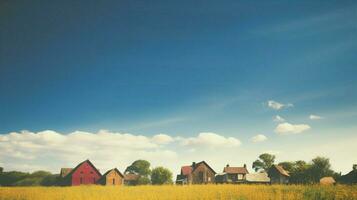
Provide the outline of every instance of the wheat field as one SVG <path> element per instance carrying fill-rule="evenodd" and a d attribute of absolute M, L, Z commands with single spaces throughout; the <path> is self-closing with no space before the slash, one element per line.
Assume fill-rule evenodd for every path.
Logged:
<path fill-rule="evenodd" d="M 92 199 L 99 200 L 121 199 L 126 200 L 196 200 L 219 200 L 217 199 L 227 200 L 286 200 L 311 199 L 315 200 L 322 199 L 334 199 L 348 200 L 357 199 L 357 186 L 345 186 L 341 185 L 333 186 L 323 186 L 313 185 L 309 186 L 289 185 L 202 185 L 180 186 L 171 186 L 152 186 L 120 187 L 90 186 L 68 187 L 0 187 L 0 200 L 88 200 Z"/>

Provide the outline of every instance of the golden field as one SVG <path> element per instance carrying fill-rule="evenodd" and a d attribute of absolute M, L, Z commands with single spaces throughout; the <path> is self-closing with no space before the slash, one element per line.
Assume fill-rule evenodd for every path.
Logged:
<path fill-rule="evenodd" d="M 266 200 L 274 200 L 321 199 L 334 199 L 348 200 L 357 199 L 357 186 L 346 186 L 342 185 L 332 186 L 325 186 L 311 185 L 307 186 L 297 185 L 202 185 L 180 186 L 171 186 L 137 186 L 133 187 L 97 186 L 61 187 L 0 187 L 0 200 L 89 200 L 93 199 L 104 200 L 118 199 L 137 200 L 187 200 L 214 200 L 218 199 L 227 200 Z"/>

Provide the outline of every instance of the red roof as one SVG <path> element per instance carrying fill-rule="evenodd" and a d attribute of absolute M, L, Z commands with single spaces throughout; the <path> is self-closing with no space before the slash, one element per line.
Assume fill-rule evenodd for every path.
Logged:
<path fill-rule="evenodd" d="M 224 172 L 230 174 L 247 174 L 249 173 L 245 167 L 225 167 L 223 171 Z"/>
<path fill-rule="evenodd" d="M 181 174 L 184 175 L 188 175 L 192 173 L 192 167 L 190 166 L 182 166 L 181 169 Z"/>

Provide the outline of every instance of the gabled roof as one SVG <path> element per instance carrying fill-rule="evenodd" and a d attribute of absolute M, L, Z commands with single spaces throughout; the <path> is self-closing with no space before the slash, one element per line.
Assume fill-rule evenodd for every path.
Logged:
<path fill-rule="evenodd" d="M 78 164 L 71 172 L 67 174 L 67 176 L 71 176 L 82 164 L 87 163 L 94 169 L 97 174 L 99 174 L 99 176 L 102 176 L 98 169 L 97 169 L 88 159 Z"/>
<path fill-rule="evenodd" d="M 71 172 L 73 168 L 61 168 L 60 174 L 60 178 L 61 176 L 62 178 L 66 176 Z"/>
<path fill-rule="evenodd" d="M 182 166 L 181 169 L 181 173 L 182 175 L 186 175 L 186 176 L 192 173 L 192 167 L 190 166 Z"/>
<path fill-rule="evenodd" d="M 201 161 L 201 162 L 195 164 L 195 166 L 192 166 L 193 170 L 191 171 L 194 172 L 196 170 L 198 165 L 203 164 L 207 166 L 208 168 L 214 172 L 215 175 L 216 173 L 205 161 Z"/>
<path fill-rule="evenodd" d="M 244 167 L 224 167 L 223 172 L 227 173 L 228 174 L 247 174 L 249 173 L 247 169 Z"/>
<path fill-rule="evenodd" d="M 114 168 L 107 171 L 107 172 L 102 175 L 102 177 L 106 177 L 109 173 L 113 171 L 113 170 L 117 173 L 123 178 L 124 178 L 124 175 L 116 168 Z"/>
<path fill-rule="evenodd" d="M 131 173 L 127 173 L 129 174 L 124 174 L 124 180 L 127 181 L 135 181 L 139 179 L 140 175 Z"/>
<path fill-rule="evenodd" d="M 269 178 L 267 173 L 263 172 L 259 173 L 256 173 L 246 174 L 246 180 L 247 182 L 256 183 L 268 183 L 270 182 L 270 178 Z"/>
<path fill-rule="evenodd" d="M 288 177 L 290 176 L 286 170 L 284 170 L 284 168 L 282 166 L 278 165 L 274 165 L 271 167 L 275 167 L 273 168 L 277 169 L 277 171 L 281 174 L 285 176 L 289 176 Z"/>

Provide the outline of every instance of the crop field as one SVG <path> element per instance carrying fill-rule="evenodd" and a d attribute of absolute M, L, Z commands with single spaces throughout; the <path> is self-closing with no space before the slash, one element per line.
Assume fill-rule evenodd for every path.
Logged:
<path fill-rule="evenodd" d="M 170 200 L 214 200 L 218 199 L 231 200 L 262 200 L 266 199 L 273 200 L 284 200 L 311 199 L 315 200 L 322 199 L 330 199 L 353 200 L 357 199 L 357 186 L 346 186 L 342 185 L 332 186 L 323 186 L 313 185 L 309 186 L 293 185 L 207 185 L 192 185 L 190 186 L 152 186 L 120 187 L 90 186 L 68 187 L 0 187 L 0 200 L 88 200 L 92 199 L 105 200 L 113 199 L 132 200 Z"/>

